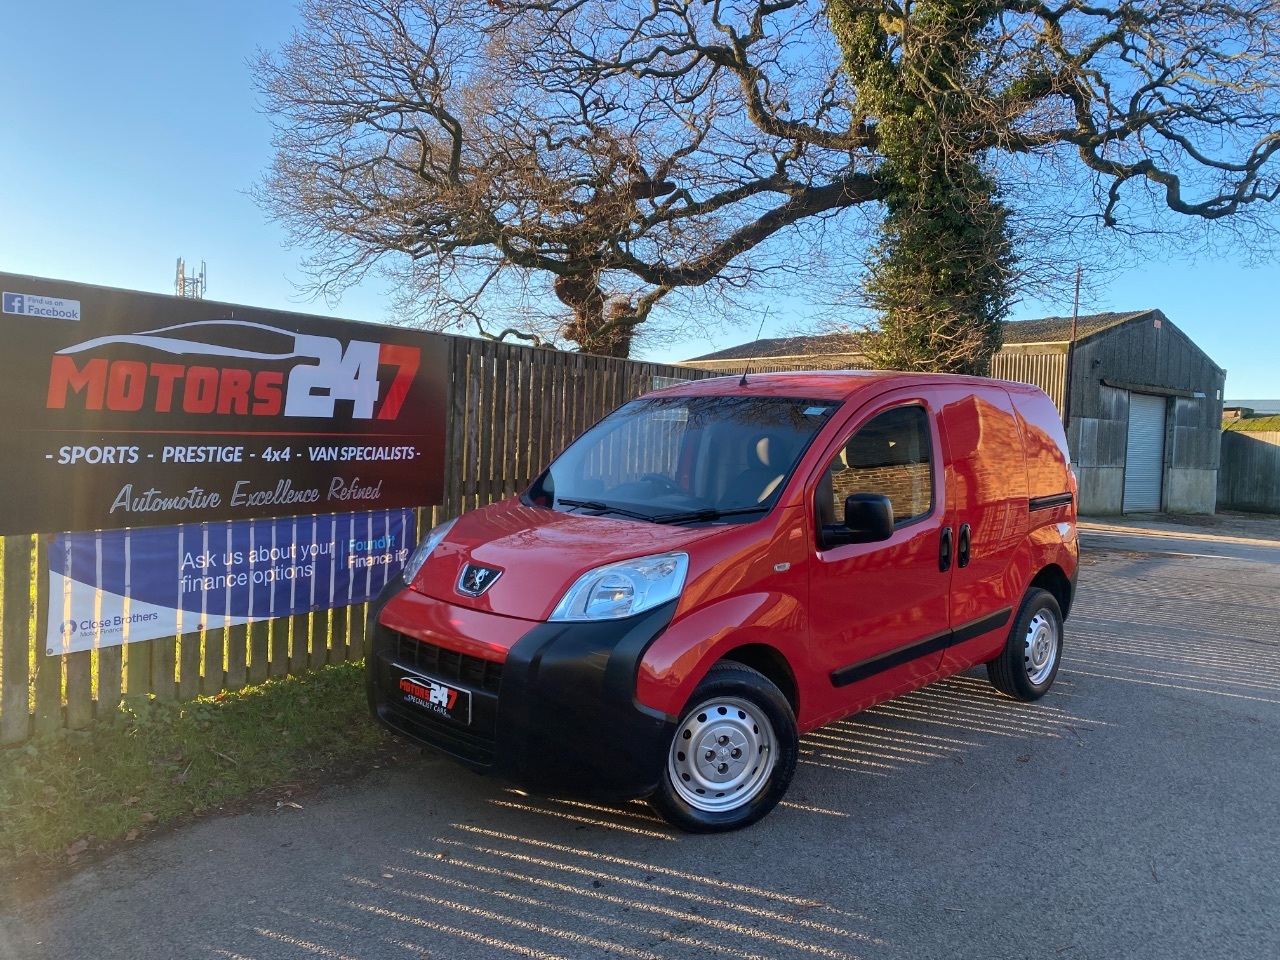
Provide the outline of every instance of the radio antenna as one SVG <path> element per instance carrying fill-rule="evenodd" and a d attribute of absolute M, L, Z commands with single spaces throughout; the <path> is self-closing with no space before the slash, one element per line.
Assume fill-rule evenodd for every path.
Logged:
<path fill-rule="evenodd" d="M 764 311 L 764 315 L 756 337 L 752 344 L 752 346 L 759 342 L 766 321 L 770 312 L 771 307 L 766 307 Z M 745 387 L 747 384 L 747 377 L 751 367 L 754 357 L 749 357 L 748 362 L 739 382 L 739 387 Z"/>

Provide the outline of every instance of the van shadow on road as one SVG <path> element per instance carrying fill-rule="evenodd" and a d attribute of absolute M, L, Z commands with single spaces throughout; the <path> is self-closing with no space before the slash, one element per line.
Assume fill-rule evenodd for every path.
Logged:
<path fill-rule="evenodd" d="M 966 755 L 997 740 L 1030 741 L 1039 738 L 1079 738 L 1080 733 L 1104 724 L 1100 720 L 1078 717 L 1053 704 L 1054 697 L 1035 704 L 1020 704 L 1000 695 L 990 687 L 979 670 L 953 677 L 811 733 L 802 740 L 800 763 L 830 770 L 885 777 L 904 767 L 941 759 L 963 762 Z"/>

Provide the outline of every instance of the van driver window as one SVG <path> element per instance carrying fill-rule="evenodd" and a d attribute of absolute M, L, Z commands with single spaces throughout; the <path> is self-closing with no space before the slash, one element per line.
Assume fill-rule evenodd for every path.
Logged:
<path fill-rule="evenodd" d="M 891 501 L 896 526 L 930 514 L 933 504 L 932 477 L 930 462 L 931 449 L 928 416 L 920 406 L 903 406 L 884 411 L 857 430 L 829 463 L 819 482 L 816 498 L 817 518 L 822 525 L 843 523 L 843 504 L 848 496 L 858 493 L 881 494 Z"/>

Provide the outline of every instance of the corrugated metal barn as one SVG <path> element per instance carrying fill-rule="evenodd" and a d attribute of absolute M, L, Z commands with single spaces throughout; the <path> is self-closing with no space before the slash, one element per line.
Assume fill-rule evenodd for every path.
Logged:
<path fill-rule="evenodd" d="M 993 358 L 991 376 L 1040 385 L 1062 411 L 1080 487 L 1080 510 L 1087 515 L 1153 511 L 1212 514 L 1216 504 L 1225 373 L 1158 309 L 1121 313 L 1104 313 L 1077 318 L 1073 342 L 1071 318 L 1053 318 L 1005 323 L 1003 349 Z M 857 345 L 856 333 L 760 340 L 687 361 L 684 365 L 739 373 L 749 359 L 757 371 L 866 368 L 867 364 Z"/>

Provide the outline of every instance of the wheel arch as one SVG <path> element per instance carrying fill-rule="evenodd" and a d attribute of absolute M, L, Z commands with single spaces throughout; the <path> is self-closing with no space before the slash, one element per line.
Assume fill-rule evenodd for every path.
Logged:
<path fill-rule="evenodd" d="M 762 643 L 748 643 L 726 651 L 717 662 L 735 662 L 751 668 L 762 674 L 779 689 L 791 707 L 794 715 L 798 717 L 800 712 L 799 690 L 794 671 L 786 656 L 776 648 Z"/>
<path fill-rule="evenodd" d="M 1069 615 L 1074 591 L 1074 584 L 1062 568 L 1056 564 L 1049 564 L 1040 570 L 1030 582 L 1029 588 L 1041 588 L 1053 595 L 1059 606 L 1064 619 Z"/>

